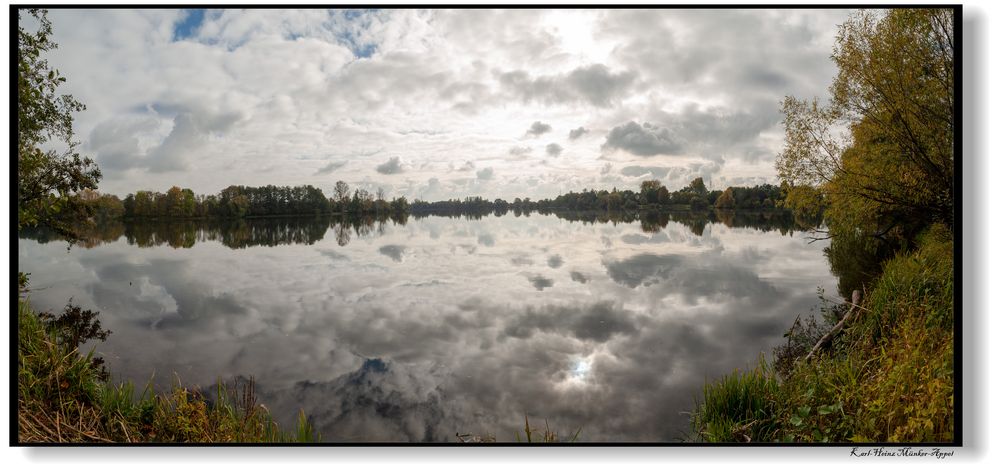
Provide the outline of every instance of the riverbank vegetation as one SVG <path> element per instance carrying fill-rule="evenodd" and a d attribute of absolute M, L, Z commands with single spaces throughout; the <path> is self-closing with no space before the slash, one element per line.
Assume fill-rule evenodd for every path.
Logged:
<path fill-rule="evenodd" d="M 780 177 L 791 187 L 787 205 L 802 210 L 822 210 L 830 245 L 825 249 L 843 297 L 858 289 L 863 297 L 857 306 L 844 302 L 824 307 L 822 320 L 797 320 L 787 334 L 787 345 L 776 348 L 773 360 L 762 359 L 757 366 L 707 384 L 692 418 L 696 439 L 707 441 L 951 442 L 955 437 L 954 188 L 954 20 L 951 9 L 895 9 L 887 11 L 859 11 L 840 28 L 833 58 L 839 69 L 828 105 L 790 98 L 784 103 L 786 146 L 776 162 Z M 846 327 L 827 349 L 807 360 L 806 355 L 840 319 Z"/>
<path fill-rule="evenodd" d="M 692 421 L 698 439 L 711 442 L 804 441 L 833 442 L 950 442 L 954 437 L 954 291 L 952 239 L 947 227 L 937 226 L 920 236 L 918 249 L 900 254 L 886 263 L 883 273 L 869 290 L 855 318 L 828 350 L 807 362 L 802 360 L 837 317 L 847 312 L 846 304 L 828 308 L 831 319 L 817 323 L 821 330 L 809 330 L 806 323 L 793 326 L 786 345 L 776 348 L 773 362 L 763 360 L 747 371 L 738 371 L 706 385 Z"/>
<path fill-rule="evenodd" d="M 111 333 L 102 328 L 94 313 L 69 303 L 59 317 L 47 312 L 35 313 L 26 297 L 18 301 L 18 441 L 22 443 L 72 442 L 77 443 L 172 443 L 209 442 L 213 443 L 312 442 L 319 439 L 301 410 L 296 430 L 289 432 L 282 430 L 262 405 L 257 404 L 252 381 L 227 385 L 220 382 L 212 392 L 177 384 L 168 393 L 155 393 L 150 385 L 140 391 L 130 382 L 112 383 L 101 358 L 95 356 L 93 348 L 85 354 L 80 348 L 89 340 L 105 340 Z"/>

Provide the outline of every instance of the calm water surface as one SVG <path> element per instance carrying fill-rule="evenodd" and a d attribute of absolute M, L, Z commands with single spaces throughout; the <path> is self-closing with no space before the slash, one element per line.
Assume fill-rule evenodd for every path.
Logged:
<path fill-rule="evenodd" d="M 255 376 L 259 398 L 284 424 L 292 424 L 298 409 L 304 409 L 327 441 L 455 441 L 456 433 L 493 434 L 501 441 L 512 440 L 527 415 L 540 427 L 545 419 L 563 438 L 581 428 L 581 441 L 675 441 L 689 434 L 688 415 L 705 380 L 750 364 L 777 344 L 796 316 L 817 305 L 816 288 L 837 289 L 820 245 L 768 218 L 730 218 L 725 222 L 660 220 L 659 224 L 574 221 L 535 214 L 528 217 L 509 215 L 477 219 L 429 217 L 396 222 L 340 224 L 325 220 L 265 220 L 218 224 L 118 225 L 85 244 L 67 249 L 66 243 L 38 233 L 23 233 L 18 246 L 19 269 L 31 273 L 35 309 L 60 309 L 68 300 L 100 311 L 102 323 L 114 333 L 97 347 L 115 376 L 145 384 L 152 376 L 161 387 L 176 378 L 205 387 L 239 376 Z"/>

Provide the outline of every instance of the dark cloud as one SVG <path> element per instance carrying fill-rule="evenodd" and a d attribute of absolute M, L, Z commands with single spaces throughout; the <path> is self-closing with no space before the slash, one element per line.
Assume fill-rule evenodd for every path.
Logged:
<path fill-rule="evenodd" d="M 492 167 L 488 167 L 481 170 L 477 171 L 477 178 L 481 180 L 491 180 L 494 175 L 494 170 Z"/>
<path fill-rule="evenodd" d="M 756 273 L 747 268 L 732 264 L 715 252 L 706 252 L 694 257 L 642 253 L 623 260 L 604 262 L 608 275 L 614 281 L 629 288 L 650 287 L 662 294 L 677 294 L 683 296 L 687 302 L 694 303 L 699 297 L 719 299 L 743 298 L 755 304 L 766 304 L 767 301 L 781 297 L 779 290 L 771 284 L 763 281 Z"/>
<path fill-rule="evenodd" d="M 494 246 L 496 242 L 495 237 L 491 234 L 487 233 L 483 233 L 478 235 L 477 242 L 480 244 L 485 246 L 490 247 Z"/>
<path fill-rule="evenodd" d="M 829 59 L 829 43 L 821 39 L 830 37 L 830 33 L 845 16 L 846 11 L 826 10 L 810 17 L 777 22 L 766 11 L 730 10 L 711 12 L 700 10 L 685 11 L 670 15 L 655 15 L 643 10 L 633 10 L 607 16 L 600 26 L 604 32 L 623 39 L 615 54 L 625 65 L 642 73 L 644 77 L 663 86 L 679 90 L 697 88 L 708 82 L 717 93 L 731 96 L 734 104 L 763 100 L 778 101 L 784 95 L 817 95 L 824 93 L 834 68 Z M 672 21 L 682 22 L 684 32 L 680 32 Z"/>
<path fill-rule="evenodd" d="M 621 151 L 644 157 L 682 154 L 696 156 L 722 164 L 727 159 L 740 159 L 751 162 L 756 162 L 774 155 L 773 151 L 759 146 L 759 139 L 762 132 L 772 128 L 778 123 L 780 114 L 773 105 L 747 111 L 713 107 L 705 108 L 690 106 L 676 112 L 653 111 L 649 115 L 653 122 L 646 122 L 641 125 L 633 121 L 614 127 L 608 134 L 601 148 L 605 152 Z"/>
<path fill-rule="evenodd" d="M 509 149 L 508 153 L 515 157 L 520 157 L 532 151 L 532 148 L 527 146 L 516 146 Z"/>
<path fill-rule="evenodd" d="M 776 126 L 780 120 L 780 113 L 777 106 L 769 102 L 754 105 L 749 109 L 715 107 L 701 108 L 690 105 L 678 112 L 656 112 L 650 116 L 664 127 L 669 127 L 672 134 L 683 134 L 683 145 L 687 148 L 696 150 L 706 158 L 720 160 L 723 155 L 751 160 L 758 159 L 769 153 L 756 145 L 761 133 Z"/>
<path fill-rule="evenodd" d="M 142 160 L 137 134 L 155 130 L 159 123 L 153 118 L 142 118 L 130 120 L 120 120 L 114 119 L 103 122 L 94 127 L 90 134 L 87 148 L 95 153 L 99 166 L 104 170 L 124 170 L 137 167 Z"/>
<path fill-rule="evenodd" d="M 665 278 L 670 276 L 680 265 L 683 261 L 683 257 L 679 255 L 664 255 L 640 254 L 624 260 L 605 263 L 610 278 L 618 283 L 634 289 L 645 282 L 658 278 Z"/>
<path fill-rule="evenodd" d="M 546 152 L 549 156 L 556 157 L 562 153 L 563 149 L 559 144 L 551 143 L 546 146 Z"/>
<path fill-rule="evenodd" d="M 545 332 L 553 332 L 576 337 L 580 339 L 606 342 L 614 335 L 635 333 L 640 319 L 636 314 L 622 309 L 621 306 L 605 300 L 585 307 L 546 306 L 537 309 L 528 307 L 519 317 L 511 319 L 504 329 L 504 335 L 516 338 L 530 338 L 536 331 Z"/>
<path fill-rule="evenodd" d="M 669 243 L 671 240 L 669 236 L 663 233 L 656 233 L 648 236 L 643 234 L 626 234 L 622 235 L 621 239 L 623 243 L 634 245 L 649 243 Z"/>
<path fill-rule="evenodd" d="M 333 250 L 318 250 L 320 254 L 329 258 L 334 261 L 350 261 L 350 258 L 348 256 Z"/>
<path fill-rule="evenodd" d="M 627 92 L 636 79 L 636 73 L 630 72 L 612 73 L 604 64 L 594 64 L 587 67 L 581 67 L 574 70 L 566 77 L 570 86 L 591 103 L 598 106 L 607 106 Z"/>
<path fill-rule="evenodd" d="M 412 442 L 448 442 L 454 435 L 453 425 L 444 422 L 441 391 L 433 388 L 422 389 L 413 385 L 420 384 L 419 373 L 410 372 L 400 364 L 378 358 L 364 359 L 358 369 L 327 382 L 301 381 L 289 389 L 274 391 L 263 390 L 260 401 L 269 405 L 272 410 L 286 413 L 278 418 L 287 423 L 296 423 L 295 412 L 304 405 L 308 405 L 309 420 L 325 441 L 391 442 L 401 440 Z"/>
<path fill-rule="evenodd" d="M 621 174 L 630 177 L 638 177 L 646 174 L 650 174 L 654 177 L 661 178 L 666 176 L 669 171 L 669 168 L 633 165 L 622 168 Z"/>
<path fill-rule="evenodd" d="M 242 114 L 235 112 L 212 113 L 201 109 L 191 109 L 169 104 L 167 113 L 173 115 L 173 128 L 161 142 L 144 153 L 139 144 L 139 136 L 149 136 L 156 132 L 160 124 L 158 117 L 144 114 L 117 117 L 98 124 L 91 131 L 87 147 L 94 151 L 102 168 L 109 170 L 143 169 L 155 173 L 188 170 L 191 159 L 196 159 L 213 134 L 225 134 L 242 118 Z"/>
<path fill-rule="evenodd" d="M 571 140 L 575 140 L 581 137 L 589 131 L 585 128 L 581 126 L 580 128 L 570 130 L 568 138 Z"/>
<path fill-rule="evenodd" d="M 524 266 L 533 265 L 534 261 L 530 257 L 522 256 L 518 256 L 510 259 L 511 263 L 516 266 Z"/>
<path fill-rule="evenodd" d="M 378 249 L 379 253 L 383 254 L 391 259 L 396 262 L 402 262 L 402 258 L 406 247 L 401 245 L 385 245 Z"/>
<path fill-rule="evenodd" d="M 590 279 L 582 273 L 577 271 L 571 271 L 570 276 L 572 280 L 581 283 L 587 283 Z"/>
<path fill-rule="evenodd" d="M 535 288 L 540 291 L 545 289 L 554 285 L 554 281 L 552 279 L 546 278 L 540 275 L 536 275 L 534 276 L 529 276 L 528 279 Z"/>
<path fill-rule="evenodd" d="M 322 175 L 329 174 L 338 169 L 339 169 L 347 164 L 347 161 L 341 161 L 337 162 L 331 162 L 317 170 L 314 175 Z"/>
<path fill-rule="evenodd" d="M 721 164 L 711 161 L 706 162 L 699 162 L 691 163 L 683 167 L 671 169 L 668 178 L 682 179 L 685 186 L 692 180 L 701 176 L 709 188 L 714 186 L 713 177 L 720 172 L 722 167 Z"/>
<path fill-rule="evenodd" d="M 124 302 L 140 301 L 129 309 L 135 312 L 131 323 L 160 330 L 181 331 L 194 326 L 203 325 L 212 326 L 227 317 L 246 314 L 246 308 L 235 296 L 224 292 L 215 292 L 195 275 L 187 261 L 153 260 L 144 265 L 120 263 L 98 267 L 96 274 L 102 281 L 113 282 L 117 285 L 92 285 L 91 290 L 98 305 L 113 305 L 117 307 Z M 142 298 L 140 285 L 144 283 L 162 288 L 164 296 L 157 301 Z M 176 310 L 170 311 L 170 306 L 174 306 Z"/>
<path fill-rule="evenodd" d="M 539 136 L 552 130 L 552 126 L 548 124 L 543 123 L 539 121 L 535 121 L 526 132 L 526 135 Z M 513 148 L 512 153 L 513 155 Z"/>
<path fill-rule="evenodd" d="M 680 153 L 682 149 L 681 145 L 668 129 L 655 126 L 647 122 L 640 125 L 633 120 L 625 124 L 613 128 L 607 136 L 605 142 L 601 148 L 605 151 L 621 150 L 640 156 L 671 155 Z"/>
<path fill-rule="evenodd" d="M 547 263 L 549 267 L 554 268 L 558 268 L 564 263 L 563 258 L 559 255 L 553 255 L 548 258 Z"/>
<path fill-rule="evenodd" d="M 401 162 L 400 157 L 396 156 L 391 158 L 383 164 L 379 164 L 376 168 L 376 171 L 382 174 L 386 174 L 388 175 L 400 173 L 404 170 Z"/>
<path fill-rule="evenodd" d="M 537 101 L 548 103 L 562 103 L 583 102 L 602 107 L 608 107 L 628 93 L 637 79 L 636 73 L 626 71 L 615 73 L 603 64 L 591 64 L 593 65 L 579 67 L 566 74 L 532 77 L 527 72 L 519 70 L 499 74 L 499 80 L 504 89 L 526 102 Z"/>

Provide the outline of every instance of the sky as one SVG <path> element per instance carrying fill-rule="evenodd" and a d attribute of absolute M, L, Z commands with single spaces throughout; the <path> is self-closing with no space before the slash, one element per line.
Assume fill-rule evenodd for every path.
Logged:
<path fill-rule="evenodd" d="M 103 173 L 101 191 L 122 195 L 142 189 L 163 191 L 176 184 L 208 195 L 231 185 L 315 185 L 330 195 L 338 179 L 371 190 L 381 187 L 391 196 L 436 200 L 479 195 L 489 198 L 542 198 L 589 188 L 637 188 L 643 180 L 657 179 L 673 192 L 701 175 L 710 188 L 777 182 L 773 159 L 782 149 L 781 101 L 787 94 L 801 98 L 824 97 L 836 70 L 830 56 L 838 25 L 850 14 L 842 10 L 320 10 L 65 10 L 49 11 L 58 47 L 47 58 L 68 80 L 61 88 L 88 106 L 74 121 L 81 152 L 97 161 Z"/>

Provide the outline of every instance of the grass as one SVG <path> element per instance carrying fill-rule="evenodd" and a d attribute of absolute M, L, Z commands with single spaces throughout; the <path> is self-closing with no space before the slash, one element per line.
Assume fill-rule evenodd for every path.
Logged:
<path fill-rule="evenodd" d="M 713 383 L 707 383 L 703 389 L 703 400 L 693 418 L 695 429 L 703 440 L 711 442 L 724 441 L 737 441 L 742 442 L 761 441 L 769 436 L 772 425 L 770 419 L 775 414 L 776 406 L 775 401 L 779 385 L 766 362 L 761 361 L 755 368 L 742 372 L 737 370 Z"/>
<path fill-rule="evenodd" d="M 832 348 L 809 363 L 797 362 L 787 375 L 778 375 L 763 358 L 754 370 L 724 377 L 707 385 L 692 417 L 692 423 L 697 439 L 712 442 L 904 442 L 911 443 L 950 442 L 954 435 L 954 295 L 952 237 L 945 228 L 936 226 L 924 233 L 916 250 L 900 254 L 885 263 L 881 275 L 863 300 L 861 313 L 841 335 Z"/>
<path fill-rule="evenodd" d="M 515 431 L 514 438 L 517 443 L 541 444 L 558 443 L 564 442 L 569 443 L 575 443 L 579 438 L 582 428 L 578 428 L 574 435 L 566 441 L 560 439 L 558 433 L 550 429 L 547 419 L 544 421 L 545 425 L 544 431 L 530 425 L 528 416 L 525 414 L 525 420 L 523 434 L 519 431 Z M 496 443 L 496 436 L 489 433 L 480 435 L 456 433 L 458 442 L 469 444 Z"/>
<path fill-rule="evenodd" d="M 32 310 L 27 300 L 21 299 L 18 306 L 18 442 L 23 443 L 231 443 L 316 442 L 319 437 L 301 410 L 296 430 L 287 433 L 281 429 L 264 406 L 257 404 L 253 379 L 238 386 L 218 383 L 214 402 L 206 399 L 200 391 L 175 384 L 169 393 L 155 394 L 149 385 L 140 392 L 131 382 L 112 384 L 103 380 L 106 374 L 91 352 L 84 355 L 78 351 L 79 336 L 66 337 L 66 327 L 53 324 L 51 317 L 40 316 Z"/>

